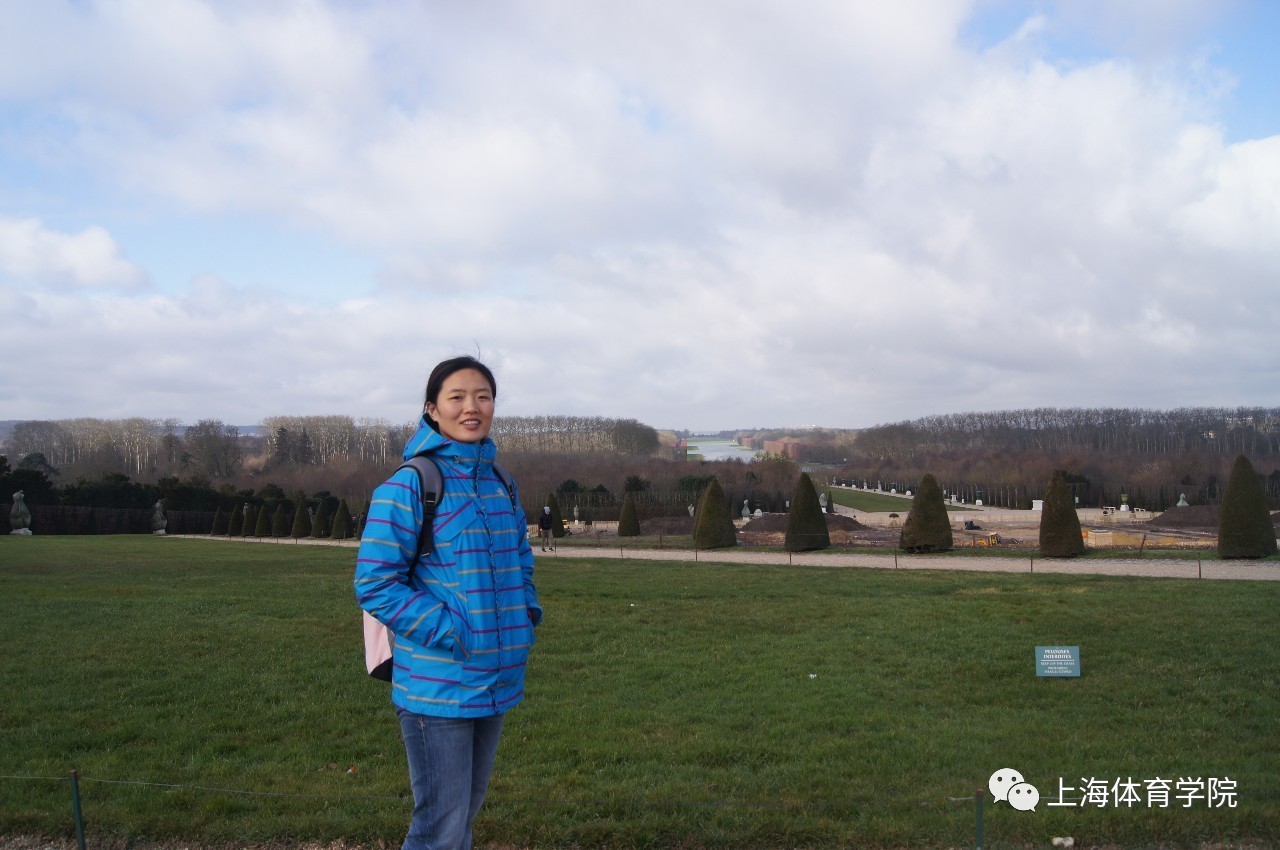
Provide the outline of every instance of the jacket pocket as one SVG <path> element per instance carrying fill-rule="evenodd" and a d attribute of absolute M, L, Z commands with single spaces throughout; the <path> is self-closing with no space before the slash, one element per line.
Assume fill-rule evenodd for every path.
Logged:
<path fill-rule="evenodd" d="M 460 573 L 468 559 L 468 540 L 475 536 L 465 533 L 477 525 L 480 515 L 473 502 L 466 500 L 451 506 L 451 510 L 438 512 L 433 525 L 432 553 L 426 564 L 433 580 L 432 593 L 446 606 L 453 621 L 453 644 L 450 648 L 456 662 L 468 661 L 475 648 L 466 586 Z"/>
<path fill-rule="evenodd" d="M 472 500 L 466 500 L 460 502 L 448 512 L 440 511 L 434 519 L 432 548 L 435 555 L 432 559 L 442 563 L 456 562 L 461 552 L 454 549 L 460 549 L 460 541 L 463 537 L 463 532 L 475 526 L 480 514 Z"/>

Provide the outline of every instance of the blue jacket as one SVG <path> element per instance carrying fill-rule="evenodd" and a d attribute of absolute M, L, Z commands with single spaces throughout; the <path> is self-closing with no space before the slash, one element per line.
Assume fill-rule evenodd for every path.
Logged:
<path fill-rule="evenodd" d="M 433 551 L 411 566 L 423 514 L 417 474 L 411 469 L 399 470 L 375 490 L 358 552 L 354 583 L 358 604 L 394 632 L 392 698 L 396 706 L 415 713 L 448 717 L 481 717 L 504 713 L 523 699 L 525 667 L 542 614 L 533 580 L 533 560 L 524 511 L 492 470 L 496 447 L 490 439 L 474 444 L 455 442 L 436 433 L 424 421 L 404 449 L 404 458 L 430 453 L 441 469 L 445 489 L 434 522 Z"/>

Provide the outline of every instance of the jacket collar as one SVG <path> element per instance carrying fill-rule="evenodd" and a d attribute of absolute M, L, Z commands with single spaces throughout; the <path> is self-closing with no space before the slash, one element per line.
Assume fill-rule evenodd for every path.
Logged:
<path fill-rule="evenodd" d="M 415 455 L 430 454 L 439 460 L 443 460 L 458 466 L 471 467 L 484 463 L 492 464 L 496 455 L 496 446 L 489 437 L 478 443 L 461 443 L 443 436 L 434 430 L 427 422 L 424 414 L 415 433 L 406 443 L 402 459 L 407 460 Z"/>

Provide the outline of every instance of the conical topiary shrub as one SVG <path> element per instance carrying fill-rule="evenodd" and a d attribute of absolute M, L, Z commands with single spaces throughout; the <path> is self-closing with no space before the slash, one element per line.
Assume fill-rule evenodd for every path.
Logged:
<path fill-rule="evenodd" d="M 1042 557 L 1074 557 L 1083 554 L 1085 547 L 1081 528 L 1071 492 L 1061 471 L 1055 471 L 1045 495 L 1039 531 L 1039 550 Z"/>
<path fill-rule="evenodd" d="M 264 504 L 257 509 L 257 516 L 254 528 L 254 535 L 260 538 L 270 536 L 271 532 L 271 512 L 268 505 Z"/>
<path fill-rule="evenodd" d="M 697 509 L 694 533 L 695 548 L 706 549 L 723 548 L 737 546 L 736 533 L 722 488 L 717 478 L 713 478 L 703 492 Z"/>
<path fill-rule="evenodd" d="M 549 493 L 545 505 L 551 508 L 552 528 L 553 538 L 561 538 L 565 536 L 565 529 L 560 507 L 557 499 L 554 493 Z"/>
<path fill-rule="evenodd" d="M 352 536 L 353 519 L 345 499 L 342 499 L 336 511 L 330 535 L 332 539 L 344 540 Z"/>
<path fill-rule="evenodd" d="M 1242 454 L 1237 457 L 1224 492 L 1219 518 L 1218 551 L 1220 557 L 1230 559 L 1263 558 L 1277 552 L 1276 530 L 1268 510 L 1262 484 L 1249 460 Z"/>
<path fill-rule="evenodd" d="M 295 500 L 297 506 L 294 515 L 290 532 L 290 536 L 296 539 L 310 536 L 311 522 L 305 497 L 300 493 Z"/>
<path fill-rule="evenodd" d="M 288 535 L 290 531 L 292 518 L 287 502 L 282 501 L 277 504 L 272 517 L 271 531 L 271 535 L 276 538 L 282 538 Z"/>
<path fill-rule="evenodd" d="M 328 538 L 330 531 L 330 519 L 326 501 L 321 499 L 316 509 L 312 525 L 311 537 L 315 538 Z"/>
<path fill-rule="evenodd" d="M 953 537 L 942 491 L 933 474 L 925 474 L 914 496 L 911 507 L 900 534 L 899 548 L 910 553 L 927 553 L 948 551 L 953 548 Z"/>
<path fill-rule="evenodd" d="M 237 503 L 232 510 L 230 516 L 227 533 L 228 537 L 236 537 L 241 536 L 244 518 L 241 504 Z"/>
<path fill-rule="evenodd" d="M 802 472 L 794 488 L 785 536 L 785 549 L 789 552 L 794 552 L 828 548 L 831 543 L 825 517 L 815 488 L 809 475 Z"/>
<path fill-rule="evenodd" d="M 215 511 L 212 525 L 210 535 L 222 535 L 226 533 L 228 526 L 228 516 L 219 505 Z"/>
<path fill-rule="evenodd" d="M 642 534 L 632 492 L 627 492 L 622 506 L 617 533 L 619 537 L 634 537 Z"/>

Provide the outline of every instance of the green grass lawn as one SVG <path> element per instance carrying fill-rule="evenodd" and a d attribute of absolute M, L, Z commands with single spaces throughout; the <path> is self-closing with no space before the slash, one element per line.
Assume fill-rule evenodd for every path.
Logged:
<path fill-rule="evenodd" d="M 837 488 L 832 488 L 828 491 L 836 504 L 867 512 L 897 512 L 905 518 L 913 503 L 911 498 L 866 491 Z M 948 512 L 958 512 L 971 511 L 975 509 L 957 505 L 947 504 L 946 508 Z"/>
<path fill-rule="evenodd" d="M 817 569 L 574 559 L 542 562 L 537 576 L 546 614 L 529 673 L 527 702 L 510 713 L 486 808 L 477 824 L 477 844 L 550 847 L 965 847 L 974 841 L 973 793 L 999 768 L 1015 768 L 1041 791 L 1035 813 L 988 802 L 985 814 L 986 847 L 1047 846 L 1052 836 L 1073 835 L 1077 845 L 1184 846 L 1246 838 L 1273 847 L 1280 823 L 1280 584 L 1048 575 Z M 79 769 L 87 825 L 93 837 L 184 841 L 348 840 L 400 842 L 408 813 L 406 769 L 386 685 L 365 678 L 350 580 L 354 550 L 139 537 L 37 537 L 0 540 L 0 833 L 73 834 L 66 772 Z M 1082 780 L 1233 779 L 1238 807 L 1050 807 L 1060 783 L 1078 787 Z M 1079 679 L 1038 679 L 1032 649 L 1041 644 L 1080 645 L 1083 674 Z"/>

